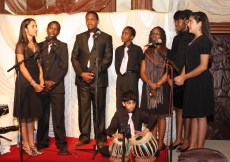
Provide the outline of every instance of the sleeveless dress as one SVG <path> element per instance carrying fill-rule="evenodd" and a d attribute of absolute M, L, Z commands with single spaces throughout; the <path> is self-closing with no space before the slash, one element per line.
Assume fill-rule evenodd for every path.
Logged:
<path fill-rule="evenodd" d="M 191 78 L 187 79 L 185 82 L 184 105 L 183 110 L 183 116 L 186 117 L 203 117 L 208 116 L 214 113 L 214 92 L 211 73 L 210 73 L 209 69 L 207 69 L 200 74 Z M 186 57 L 185 72 L 188 73 L 190 72 L 198 66 L 199 66 L 200 62 L 200 54 L 210 54 L 212 46 L 211 42 L 206 36 L 202 35 L 196 39 L 193 43 L 188 46 L 188 51 L 187 49 Z"/>
<path fill-rule="evenodd" d="M 41 117 L 42 113 L 42 104 L 40 99 L 39 96 L 40 93 L 35 92 L 34 88 L 24 76 L 20 71 L 20 76 L 16 77 L 15 91 L 14 102 L 14 111 L 13 115 L 17 118 L 19 114 L 20 113 L 22 119 L 37 118 Z M 32 57 L 28 59 L 28 60 L 24 62 L 25 66 L 35 82 L 39 85 L 39 70 L 37 60 Z M 22 43 L 18 42 L 16 46 L 16 51 L 15 49 L 16 54 L 22 54 L 24 55 L 24 59 L 26 59 L 31 56 L 33 56 L 34 52 L 29 47 L 25 48 Z M 19 109 L 18 108 L 17 103 L 20 99 L 20 105 Z M 18 85 L 18 77 L 20 77 L 20 82 Z M 18 91 L 20 87 L 20 95 L 19 97 Z M 19 111 L 19 112 L 18 114 L 18 109 Z"/>

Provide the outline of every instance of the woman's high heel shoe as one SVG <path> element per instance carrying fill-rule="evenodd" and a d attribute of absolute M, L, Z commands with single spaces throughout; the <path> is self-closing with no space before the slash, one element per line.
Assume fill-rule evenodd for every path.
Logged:
<path fill-rule="evenodd" d="M 169 146 L 169 150 L 171 148 L 173 151 L 175 149 L 182 144 L 183 140 L 180 140 L 182 141 L 178 144 L 171 147 L 172 146 Z"/>
<path fill-rule="evenodd" d="M 30 146 L 31 150 L 32 150 L 33 154 L 39 155 L 43 153 L 39 151 L 38 150 L 36 146 Z"/>
<path fill-rule="evenodd" d="M 31 148 L 29 147 L 27 147 L 23 146 L 22 148 L 25 153 L 29 156 L 37 156 L 35 155 L 34 155 Z"/>
<path fill-rule="evenodd" d="M 187 151 L 190 146 L 188 146 L 184 149 L 180 148 L 179 146 L 178 151 L 179 152 L 183 153 L 183 152 Z"/>

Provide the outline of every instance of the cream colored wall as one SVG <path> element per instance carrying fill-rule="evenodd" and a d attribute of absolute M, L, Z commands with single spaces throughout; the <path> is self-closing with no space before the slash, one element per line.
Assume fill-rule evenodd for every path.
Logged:
<path fill-rule="evenodd" d="M 214 15 L 210 13 L 202 8 L 193 3 L 192 0 L 189 0 L 189 6 L 186 8 L 192 10 L 193 12 L 200 11 L 201 11 L 207 14 L 208 17 L 210 22 L 230 22 L 230 15 L 222 16 L 224 15 Z"/>

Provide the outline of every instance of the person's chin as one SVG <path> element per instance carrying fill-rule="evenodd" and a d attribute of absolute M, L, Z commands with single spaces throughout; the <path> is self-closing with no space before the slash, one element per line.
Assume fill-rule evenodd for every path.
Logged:
<path fill-rule="evenodd" d="M 94 27 L 90 25 L 89 27 L 88 25 L 88 29 L 91 30 L 95 29 L 97 27 Z"/>
<path fill-rule="evenodd" d="M 127 111 L 130 113 L 131 113 L 135 110 L 133 109 L 131 110 Z"/>

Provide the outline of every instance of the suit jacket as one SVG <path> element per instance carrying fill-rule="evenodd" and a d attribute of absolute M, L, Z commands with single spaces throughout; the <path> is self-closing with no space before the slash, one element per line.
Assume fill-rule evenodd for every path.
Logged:
<path fill-rule="evenodd" d="M 143 55 L 143 51 L 142 51 L 141 47 L 138 46 L 132 43 L 128 46 L 128 52 L 127 50 L 128 56 L 127 71 L 136 71 L 139 75 L 140 67 Z M 124 50 L 125 46 L 123 43 L 123 45 L 118 47 L 115 51 L 115 68 L 117 75 L 120 75 L 120 69 L 121 65 L 124 55 Z"/>
<path fill-rule="evenodd" d="M 68 70 L 68 51 L 67 44 L 57 39 L 55 39 L 54 41 L 53 39 L 53 44 L 51 47 L 50 53 L 48 55 L 48 41 L 46 41 L 39 43 L 40 49 L 42 49 L 41 53 L 42 55 L 42 63 L 44 80 L 51 80 L 55 82 L 56 83 L 55 87 L 48 93 L 63 93 L 65 92 L 64 85 L 64 78 Z"/>
<path fill-rule="evenodd" d="M 111 65 L 112 61 L 113 54 L 112 41 L 112 36 L 109 35 L 103 32 L 102 32 L 94 42 L 91 52 L 90 52 L 88 47 L 89 31 L 86 31 L 76 36 L 76 40 L 72 51 L 72 55 L 71 59 L 73 67 L 76 73 L 76 81 L 75 83 L 79 86 L 83 86 L 81 87 L 88 86 L 95 87 L 96 85 L 95 79 L 88 83 L 82 80 L 81 76 L 80 76 L 82 72 L 90 72 L 94 73 L 95 78 L 96 76 L 96 57 L 98 52 L 98 77 L 97 86 L 100 87 L 107 87 L 108 85 L 108 75 L 107 70 L 110 65 Z M 90 60 L 90 66 L 88 69 L 87 65 L 89 60 Z"/>
<path fill-rule="evenodd" d="M 150 130 L 154 128 L 154 127 L 157 123 L 157 119 L 153 116 L 138 108 L 135 108 L 133 112 L 132 113 L 132 118 L 135 130 L 141 131 L 143 122 L 144 123 L 148 125 L 146 127 Z M 112 137 L 112 135 L 118 131 L 118 133 L 121 133 L 121 124 L 126 125 L 128 124 L 129 116 L 127 111 L 124 107 L 116 111 L 112 119 L 110 124 L 106 130 L 106 134 L 111 137 Z"/>

